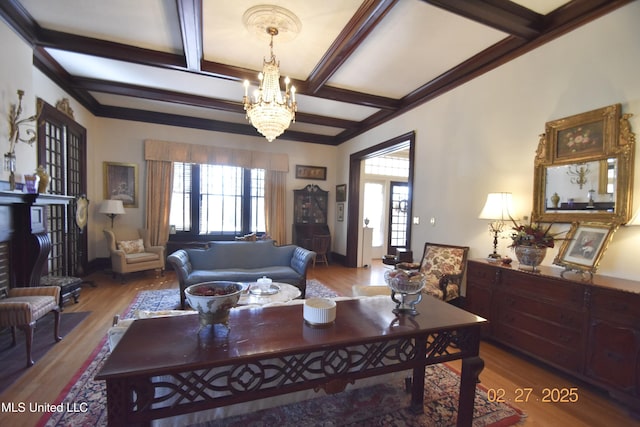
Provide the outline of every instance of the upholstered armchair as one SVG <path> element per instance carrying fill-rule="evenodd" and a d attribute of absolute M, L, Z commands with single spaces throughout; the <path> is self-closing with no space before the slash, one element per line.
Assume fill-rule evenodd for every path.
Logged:
<path fill-rule="evenodd" d="M 105 229 L 104 233 L 110 253 L 113 274 L 115 278 L 118 273 L 124 283 L 124 275 L 128 273 L 150 270 L 157 270 L 164 276 L 165 264 L 165 248 L 162 246 L 151 246 L 148 239 L 148 233 L 146 229 L 130 230 L 121 230 Z"/>
<path fill-rule="evenodd" d="M 33 366 L 34 362 L 32 358 L 32 353 L 33 333 L 37 320 L 49 313 L 53 311 L 55 318 L 54 330 L 53 332 L 56 343 L 62 339 L 59 334 L 60 312 L 59 302 L 60 296 L 60 288 L 56 286 L 48 286 L 44 287 L 30 287 L 14 288 L 9 290 L 6 298 L 0 299 L 0 328 L 10 327 L 12 335 L 12 344 L 16 345 L 16 328 L 23 330 L 26 338 L 26 345 L 27 367 Z"/>
<path fill-rule="evenodd" d="M 433 243 L 425 243 L 423 255 L 420 264 L 420 271 L 426 275 L 426 283 L 423 293 L 430 295 L 445 301 L 454 303 L 458 301 L 462 282 L 466 269 L 469 247 L 439 244 Z M 355 296 L 367 296 L 385 294 L 390 294 L 390 289 L 386 286 L 353 285 L 352 291 Z"/>

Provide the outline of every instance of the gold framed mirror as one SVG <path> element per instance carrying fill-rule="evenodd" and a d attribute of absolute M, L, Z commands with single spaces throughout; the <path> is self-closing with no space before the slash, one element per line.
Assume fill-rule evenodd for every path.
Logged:
<path fill-rule="evenodd" d="M 630 219 L 632 206 L 632 193 L 635 144 L 635 136 L 631 130 L 628 119 L 632 114 L 621 114 L 620 103 L 546 123 L 545 133 L 541 135 L 534 163 L 534 186 L 533 217 L 535 221 L 569 223 L 579 221 L 595 221 L 613 224 L 624 224 Z"/>

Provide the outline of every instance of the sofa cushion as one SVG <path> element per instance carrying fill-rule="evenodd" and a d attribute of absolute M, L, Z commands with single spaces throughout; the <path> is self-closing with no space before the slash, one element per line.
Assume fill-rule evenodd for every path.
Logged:
<path fill-rule="evenodd" d="M 144 244 L 142 239 L 137 239 L 133 240 L 128 240 L 118 241 L 118 249 L 123 250 L 127 254 L 143 253 L 145 251 Z"/>
<path fill-rule="evenodd" d="M 127 264 L 133 264 L 146 262 L 151 261 L 155 261 L 161 258 L 159 256 L 157 253 L 144 252 L 140 253 L 134 253 L 125 255 L 125 260 Z"/>
<path fill-rule="evenodd" d="M 295 249 L 294 245 L 284 246 L 275 246 L 272 240 L 258 241 L 252 242 L 248 241 L 230 242 L 211 242 L 209 248 L 205 250 L 191 249 L 187 249 L 192 266 L 194 270 L 239 269 L 254 269 L 263 268 L 269 266 L 289 266 L 291 262 L 292 254 Z"/>

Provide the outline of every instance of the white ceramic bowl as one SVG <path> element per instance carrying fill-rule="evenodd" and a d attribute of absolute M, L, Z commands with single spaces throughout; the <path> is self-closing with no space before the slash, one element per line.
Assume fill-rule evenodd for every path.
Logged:
<path fill-rule="evenodd" d="M 311 325 L 327 325 L 333 323 L 336 317 L 336 305 L 335 301 L 325 298 L 310 298 L 305 301 L 303 309 L 303 317 L 306 322 Z"/>
<path fill-rule="evenodd" d="M 185 289 L 185 295 L 189 305 L 199 313 L 201 325 L 228 324 L 229 310 L 236 305 L 245 286 L 237 282 L 225 281 L 212 281 L 191 285 Z"/>

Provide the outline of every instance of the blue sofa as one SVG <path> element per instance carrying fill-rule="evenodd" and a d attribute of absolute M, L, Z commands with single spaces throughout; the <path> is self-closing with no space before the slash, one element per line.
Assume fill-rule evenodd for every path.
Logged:
<path fill-rule="evenodd" d="M 275 246 L 273 239 L 263 241 L 220 241 L 210 242 L 208 249 L 180 249 L 169 255 L 168 260 L 175 270 L 179 280 L 180 287 L 181 307 L 185 309 L 185 289 L 190 285 L 207 281 L 224 280 L 242 282 L 253 282 L 264 276 L 271 278 L 275 282 L 281 282 L 293 285 L 300 289 L 302 298 L 305 298 L 307 268 L 316 253 L 295 245 Z"/>

